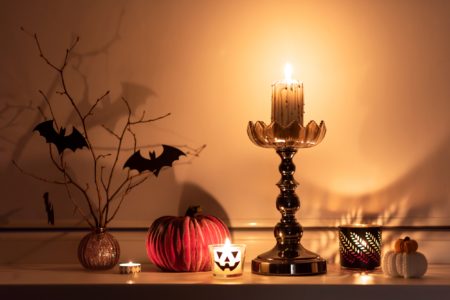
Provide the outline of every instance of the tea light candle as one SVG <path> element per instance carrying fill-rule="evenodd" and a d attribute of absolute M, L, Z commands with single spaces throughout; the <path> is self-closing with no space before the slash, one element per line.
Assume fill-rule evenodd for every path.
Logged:
<path fill-rule="evenodd" d="M 133 274 L 141 272 L 141 264 L 139 263 L 129 262 L 127 263 L 122 263 L 119 265 L 119 269 L 121 274 Z"/>
<path fill-rule="evenodd" d="M 368 270 L 374 269 L 380 266 L 382 241 L 381 236 L 381 226 L 377 225 L 357 224 L 353 224 L 351 225 L 343 225 L 339 226 L 339 242 L 340 260 L 341 266 L 346 268 Z"/>
<path fill-rule="evenodd" d="M 286 64 L 285 69 L 285 79 L 280 81 L 275 82 L 272 86 L 272 116 L 271 121 L 286 127 L 293 122 L 297 122 L 301 125 L 303 125 L 304 102 L 303 99 L 303 84 L 291 78 L 292 76 L 292 67 L 290 64 Z"/>
<path fill-rule="evenodd" d="M 240 244 L 231 244 L 229 239 L 227 238 L 224 244 L 219 244 L 209 245 L 211 260 L 211 268 L 214 276 L 223 277 L 233 277 L 242 275 L 245 257 L 245 253 L 246 245 Z"/>

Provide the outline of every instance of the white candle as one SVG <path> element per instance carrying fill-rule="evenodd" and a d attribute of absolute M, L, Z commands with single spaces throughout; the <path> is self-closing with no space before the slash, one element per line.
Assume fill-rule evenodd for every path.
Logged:
<path fill-rule="evenodd" d="M 304 104 L 303 99 L 303 84 L 291 78 L 292 74 L 292 67 L 290 64 L 286 64 L 285 69 L 285 79 L 280 81 L 275 82 L 272 86 L 272 122 L 276 122 L 283 126 L 287 126 L 293 122 L 297 122 L 301 125 L 303 125 L 303 108 Z"/>
<path fill-rule="evenodd" d="M 245 256 L 245 251 L 246 245 L 238 244 L 231 244 L 227 237 L 225 244 L 217 244 L 209 246 L 210 250 L 211 260 L 211 266 L 214 276 L 223 277 L 233 277 L 242 275 Z"/>

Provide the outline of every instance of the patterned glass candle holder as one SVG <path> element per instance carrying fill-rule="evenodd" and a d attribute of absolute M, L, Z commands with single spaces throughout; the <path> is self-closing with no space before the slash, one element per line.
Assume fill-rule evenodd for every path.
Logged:
<path fill-rule="evenodd" d="M 342 267 L 346 268 L 362 270 L 371 270 L 380 266 L 381 258 L 381 248 L 382 244 L 381 231 L 381 226 L 377 225 L 357 224 L 352 225 L 345 225 L 339 226 L 339 239 L 340 261 Z"/>
<path fill-rule="evenodd" d="M 224 278 L 240 276 L 242 275 L 244 266 L 246 245 L 240 244 L 231 244 L 228 238 L 224 244 L 217 244 L 209 245 L 210 254 L 211 258 L 211 268 L 214 276 Z"/>

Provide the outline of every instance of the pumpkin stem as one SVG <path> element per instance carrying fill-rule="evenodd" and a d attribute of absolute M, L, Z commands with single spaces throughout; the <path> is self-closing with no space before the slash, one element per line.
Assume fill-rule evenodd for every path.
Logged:
<path fill-rule="evenodd" d="M 404 241 L 409 241 L 410 239 L 410 237 L 406 236 L 404 239 Z"/>
<path fill-rule="evenodd" d="M 185 214 L 185 216 L 187 216 L 192 217 L 192 218 L 197 216 L 197 215 L 201 214 L 202 210 L 199 204 L 195 206 L 189 206 Z"/>

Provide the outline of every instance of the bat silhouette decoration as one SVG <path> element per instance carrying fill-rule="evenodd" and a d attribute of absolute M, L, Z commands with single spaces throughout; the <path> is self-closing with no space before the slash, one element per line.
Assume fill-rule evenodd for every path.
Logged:
<path fill-rule="evenodd" d="M 153 173 L 157 177 L 161 169 L 166 166 L 172 166 L 173 162 L 179 159 L 180 156 L 186 156 L 186 154 L 177 148 L 167 145 L 163 145 L 163 151 L 157 158 L 154 151 L 150 151 L 149 154 L 150 159 L 142 157 L 139 150 L 129 157 L 125 163 L 123 168 L 127 168 L 134 169 L 141 173 L 147 170 Z"/>
<path fill-rule="evenodd" d="M 48 224 L 54 225 L 54 213 L 53 204 L 50 202 L 49 197 L 49 193 L 47 192 L 45 192 L 43 196 L 44 198 L 45 209 L 47 214 Z"/>
<path fill-rule="evenodd" d="M 71 135 L 65 135 L 66 129 L 61 126 L 59 133 L 54 129 L 53 124 L 54 120 L 49 120 L 41 123 L 36 126 L 32 131 L 37 131 L 45 138 L 47 143 L 53 143 L 57 148 L 59 154 L 61 154 L 65 149 L 69 149 L 73 151 L 77 149 L 81 149 L 84 147 L 90 148 L 82 134 L 74 127 L 73 127 Z"/>

